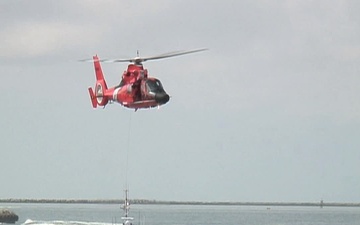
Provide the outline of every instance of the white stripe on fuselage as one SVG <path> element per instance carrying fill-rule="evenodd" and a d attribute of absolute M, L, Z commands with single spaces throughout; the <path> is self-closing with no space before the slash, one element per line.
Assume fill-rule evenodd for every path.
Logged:
<path fill-rule="evenodd" d="M 117 88 L 116 88 L 113 93 L 113 100 L 117 102 L 118 102 L 117 97 L 119 90 L 120 92 L 121 87 Z"/>

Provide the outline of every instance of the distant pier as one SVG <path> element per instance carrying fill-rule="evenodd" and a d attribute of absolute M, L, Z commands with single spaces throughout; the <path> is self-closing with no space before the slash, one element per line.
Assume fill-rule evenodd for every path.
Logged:
<path fill-rule="evenodd" d="M 9 223 L 14 224 L 17 220 L 18 222 L 19 217 L 15 213 L 5 209 L 0 210 L 0 223 Z"/>
<path fill-rule="evenodd" d="M 212 205 L 235 206 L 296 206 L 325 207 L 360 207 L 360 203 L 356 203 L 326 202 L 322 201 L 318 202 L 234 202 L 230 201 L 214 202 L 192 201 L 161 201 L 157 200 L 135 199 L 131 199 L 131 203 L 134 204 L 160 205 Z M 0 199 L 0 203 L 44 203 L 67 204 L 123 204 L 125 200 L 115 199 L 92 200 L 80 199 L 72 200 L 70 199 Z"/>

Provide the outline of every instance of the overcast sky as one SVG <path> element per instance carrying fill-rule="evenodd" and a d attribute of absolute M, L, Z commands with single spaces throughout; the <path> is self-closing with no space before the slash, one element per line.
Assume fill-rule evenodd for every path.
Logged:
<path fill-rule="evenodd" d="M 1 96 L 0 138 L 1 144 L 0 167 L 1 173 L 0 198 L 41 198 L 104 199 L 123 198 L 123 190 L 128 182 L 131 198 L 166 200 L 222 201 L 291 201 L 360 202 L 360 2 L 340 0 L 259 1 L 183 1 L 147 0 L 127 1 L 63 1 L 36 0 L 32 1 L 0 1 L 0 52 Z M 186 50 L 207 47 L 209 51 L 163 60 L 144 63 L 150 75 L 159 78 L 172 99 L 159 109 L 133 111 L 116 104 L 109 105 L 104 109 L 93 109 L 87 88 L 95 83 L 93 64 L 76 61 L 98 54 L 100 58 L 135 57 L 137 49 L 143 57 L 178 50 Z M 117 85 L 127 64 L 107 64 L 101 64 L 109 86 Z"/>

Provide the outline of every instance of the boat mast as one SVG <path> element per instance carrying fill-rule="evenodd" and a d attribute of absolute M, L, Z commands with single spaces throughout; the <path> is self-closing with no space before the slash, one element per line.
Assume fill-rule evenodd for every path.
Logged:
<path fill-rule="evenodd" d="M 128 199 L 128 189 L 126 189 L 125 192 L 125 198 L 124 205 L 125 217 L 128 217 L 129 212 L 130 208 L 130 203 Z"/>

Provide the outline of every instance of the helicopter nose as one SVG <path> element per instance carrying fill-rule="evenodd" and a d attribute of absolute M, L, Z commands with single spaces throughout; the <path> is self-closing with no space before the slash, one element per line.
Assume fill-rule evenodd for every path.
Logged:
<path fill-rule="evenodd" d="M 168 102 L 169 100 L 169 95 L 164 92 L 162 93 L 157 93 L 155 96 L 155 101 L 160 104 L 164 104 Z"/>

